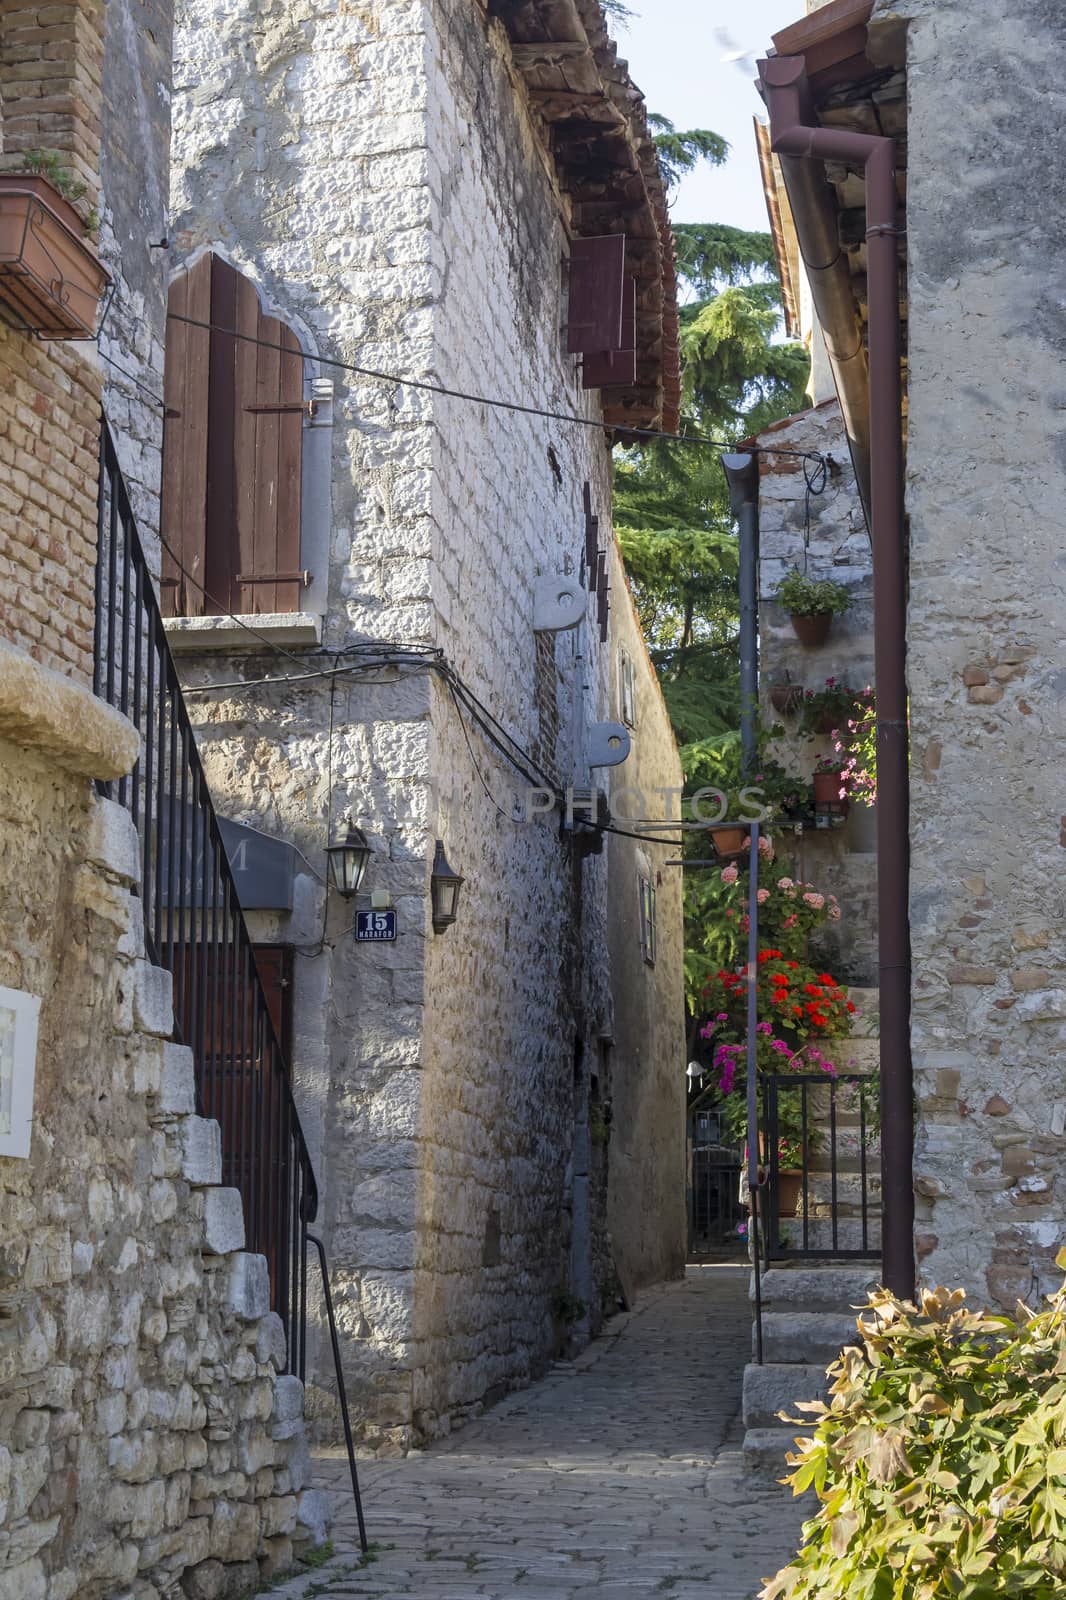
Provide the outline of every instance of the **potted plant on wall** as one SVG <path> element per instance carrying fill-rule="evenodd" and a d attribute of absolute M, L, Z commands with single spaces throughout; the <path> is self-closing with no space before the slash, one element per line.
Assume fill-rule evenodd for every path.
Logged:
<path fill-rule="evenodd" d="M 842 764 L 840 755 L 818 755 L 813 778 L 814 803 L 816 811 L 827 812 L 843 816 L 847 814 L 850 803 L 843 783 Z"/>
<path fill-rule="evenodd" d="M 828 677 L 820 690 L 805 690 L 801 730 L 810 737 L 833 734 L 839 737 L 840 732 L 845 729 L 850 719 L 856 715 L 863 700 L 863 694 L 846 683 L 833 677 Z"/>
<path fill-rule="evenodd" d="M 94 211 L 78 208 L 86 193 L 85 186 L 70 176 L 56 151 L 29 151 L 23 159 L 23 172 L 0 174 L 0 310 L 15 327 L 44 339 L 92 339 L 95 335 L 100 302 L 111 280 L 89 239 L 98 226 Z"/>
<path fill-rule="evenodd" d="M 780 580 L 774 596 L 788 613 L 797 637 L 804 646 L 817 647 L 826 643 L 833 617 L 847 611 L 852 604 L 850 592 L 844 585 L 832 580 L 815 580 L 794 569 Z"/>

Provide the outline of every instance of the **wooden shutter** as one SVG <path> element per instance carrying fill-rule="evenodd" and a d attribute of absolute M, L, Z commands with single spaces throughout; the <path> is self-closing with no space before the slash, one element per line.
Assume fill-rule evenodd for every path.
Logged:
<path fill-rule="evenodd" d="M 625 235 L 607 235 L 574 239 L 571 244 L 569 277 L 568 352 L 585 354 L 618 350 L 622 342 L 625 274 Z"/>
<path fill-rule="evenodd" d="M 175 562 L 163 566 L 165 614 L 253 614 L 299 610 L 301 589 L 300 536 L 303 405 L 303 362 L 298 338 L 286 324 L 263 313 L 254 284 L 220 257 L 206 256 L 172 285 L 169 310 L 212 323 L 210 335 L 171 319 L 167 338 L 163 521 L 164 536 L 196 583 L 181 577 Z"/>
<path fill-rule="evenodd" d="M 161 564 L 161 602 L 164 615 L 203 615 L 205 533 L 210 337 L 208 332 L 176 318 L 189 318 L 207 324 L 211 319 L 211 258 L 205 256 L 172 283 L 167 309 L 177 315 L 167 323 L 164 387 L 165 413 L 164 420 L 161 525 L 164 542 Z"/>
<path fill-rule="evenodd" d="M 589 389 L 636 384 L 636 279 L 627 276 L 624 283 L 623 326 L 620 347 L 616 350 L 607 350 L 586 354 L 582 368 L 583 388 Z"/>

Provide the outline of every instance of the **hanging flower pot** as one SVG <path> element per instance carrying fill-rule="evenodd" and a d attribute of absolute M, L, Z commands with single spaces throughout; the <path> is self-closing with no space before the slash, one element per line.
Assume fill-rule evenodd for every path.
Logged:
<path fill-rule="evenodd" d="M 16 327 L 44 339 L 91 339 L 95 336 L 99 306 L 111 279 L 85 235 L 85 220 L 47 179 L 38 175 L 0 174 L 0 313 Z"/>
<path fill-rule="evenodd" d="M 793 715 L 798 712 L 804 702 L 804 691 L 801 684 L 776 684 L 771 686 L 770 697 L 773 708 L 781 715 Z"/>
<path fill-rule="evenodd" d="M 716 854 L 721 859 L 731 859 L 742 855 L 750 834 L 746 828 L 729 825 L 712 825 L 709 830 Z"/>
<path fill-rule="evenodd" d="M 814 648 L 824 645 L 828 637 L 833 619 L 833 612 L 826 611 L 812 614 L 790 613 L 790 620 L 796 636 L 805 647 Z"/>
<path fill-rule="evenodd" d="M 794 570 L 779 581 L 774 597 L 789 615 L 795 634 L 806 647 L 818 647 L 825 643 L 834 614 L 846 612 L 852 604 L 851 594 L 845 585 L 831 579 L 815 579 Z"/>

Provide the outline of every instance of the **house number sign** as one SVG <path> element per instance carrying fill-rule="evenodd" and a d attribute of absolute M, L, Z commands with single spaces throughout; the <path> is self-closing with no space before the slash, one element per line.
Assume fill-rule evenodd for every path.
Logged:
<path fill-rule="evenodd" d="M 397 939 L 397 915 L 395 911 L 370 910 L 356 912 L 355 937 L 356 942 L 391 942 Z"/>

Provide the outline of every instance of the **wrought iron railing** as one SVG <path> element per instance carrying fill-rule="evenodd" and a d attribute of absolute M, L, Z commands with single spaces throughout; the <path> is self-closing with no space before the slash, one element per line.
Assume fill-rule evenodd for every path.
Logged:
<path fill-rule="evenodd" d="M 247 1249 L 267 1257 L 272 1300 L 286 1330 L 288 1372 L 306 1379 L 309 1243 L 318 1254 L 361 1545 L 368 1548 L 324 1246 L 307 1230 L 317 1213 L 318 1191 L 276 1026 L 267 999 L 164 628 L 158 601 L 107 422 L 102 423 L 94 649 L 94 691 L 130 719 L 141 735 L 141 755 L 130 776 L 98 784 L 101 793 L 129 808 L 141 846 L 141 894 L 146 947 L 152 959 L 173 976 L 176 1036 L 193 1051 L 199 1110 L 222 1126 L 223 1182 L 243 1195 Z"/>
<path fill-rule="evenodd" d="M 765 1260 L 877 1258 L 880 1254 L 880 1208 L 872 1192 L 870 1165 L 875 1165 L 876 1132 L 870 1101 L 877 1092 L 877 1081 L 864 1074 L 811 1072 L 790 1074 L 762 1074 L 760 1079 L 767 1182 L 764 1201 L 763 1247 Z M 784 1165 L 781 1152 L 799 1147 L 800 1167 Z"/>
<path fill-rule="evenodd" d="M 146 945 L 152 960 L 172 973 L 176 1030 L 194 1054 L 199 1110 L 222 1125 L 223 1182 L 242 1192 L 248 1248 L 268 1260 L 273 1305 L 285 1324 L 290 1372 L 305 1376 L 307 1309 L 307 1228 L 317 1211 L 317 1187 L 284 1061 L 164 629 L 155 591 L 107 425 L 102 431 L 95 631 L 95 692 L 130 718 L 142 737 L 141 755 L 131 775 L 100 784 L 101 792 L 129 808 L 141 845 L 141 894 Z"/>

